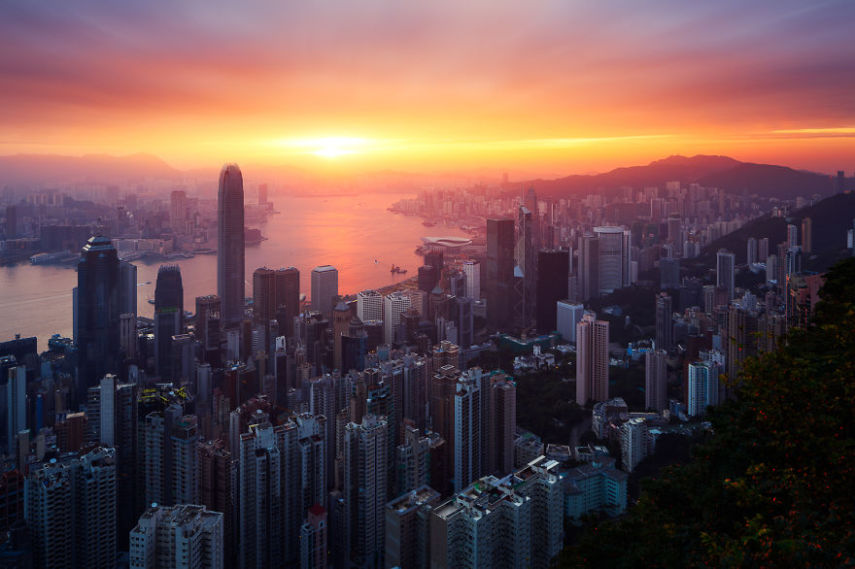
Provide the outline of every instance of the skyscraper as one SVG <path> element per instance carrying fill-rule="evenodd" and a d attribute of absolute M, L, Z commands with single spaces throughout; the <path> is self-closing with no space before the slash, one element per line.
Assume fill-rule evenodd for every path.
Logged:
<path fill-rule="evenodd" d="M 575 304 L 566 300 L 562 300 L 556 303 L 556 326 L 558 331 L 564 340 L 576 344 L 576 325 L 581 319 L 584 312 L 584 306 L 581 304 Z"/>
<path fill-rule="evenodd" d="M 119 300 L 119 308 L 120 314 L 133 314 L 135 319 L 137 315 L 137 266 L 125 261 L 120 261 L 119 266 L 120 277 Z"/>
<path fill-rule="evenodd" d="M 558 301 L 568 297 L 569 253 L 565 250 L 542 250 L 537 253 L 538 260 L 537 264 L 538 268 L 536 294 L 536 316 L 537 328 L 540 333 L 548 333 L 556 330 L 556 306 Z"/>
<path fill-rule="evenodd" d="M 598 401 L 604 401 L 608 399 L 609 385 L 609 354 L 608 350 L 609 336 L 609 321 L 596 320 L 596 314 L 587 311 L 577 325 L 576 337 L 577 351 L 576 380 L 576 403 L 583 407 L 589 400 Z"/>
<path fill-rule="evenodd" d="M 266 267 L 262 267 L 256 269 L 253 273 L 253 315 L 256 322 L 268 325 L 270 321 L 274 316 L 276 309 L 275 271 Z"/>
<path fill-rule="evenodd" d="M 5 408 L 7 441 L 3 441 L 8 456 L 16 456 L 17 448 L 17 436 L 20 431 L 26 428 L 27 423 L 26 386 L 26 368 L 23 364 L 7 369 L 8 378 L 5 388 L 6 389 L 5 400 L 7 408 Z"/>
<path fill-rule="evenodd" d="M 202 360 L 209 363 L 220 349 L 221 333 L 221 299 L 216 295 L 209 295 L 196 298 L 195 340 L 200 343 Z"/>
<path fill-rule="evenodd" d="M 180 234 L 185 233 L 185 225 L 188 212 L 186 191 L 180 190 L 173 190 L 170 196 L 170 222 L 173 232 Z"/>
<path fill-rule="evenodd" d="M 94 236 L 89 239 L 83 248 L 77 268 L 78 278 L 76 310 L 77 332 L 77 342 L 79 353 L 77 394 L 80 402 L 85 398 L 86 389 L 95 384 L 107 373 L 117 373 L 119 369 L 120 334 L 119 275 L 119 262 L 116 250 L 108 238 L 101 236 Z"/>
<path fill-rule="evenodd" d="M 668 403 L 667 390 L 667 375 L 666 360 L 667 354 L 663 349 L 649 350 L 645 355 L 645 408 L 654 410 L 660 412 L 666 408 Z"/>
<path fill-rule="evenodd" d="M 764 237 L 759 240 L 758 245 L 758 262 L 765 263 L 767 258 L 769 255 L 769 237 Z"/>
<path fill-rule="evenodd" d="M 485 295 L 487 299 L 487 312 L 489 325 L 494 328 L 507 328 L 510 324 L 514 270 L 514 221 L 510 219 L 487 219 L 487 250 Z"/>
<path fill-rule="evenodd" d="M 517 304 L 517 322 L 521 328 L 528 328 L 533 320 L 536 304 L 537 270 L 537 253 L 535 237 L 536 232 L 535 225 L 535 214 L 525 206 L 520 206 L 518 212 L 518 238 L 516 246 L 515 257 L 517 268 L 521 271 L 523 282 L 522 295 Z"/>
<path fill-rule="evenodd" d="M 301 569 L 327 569 L 327 552 L 328 526 L 326 509 L 319 504 L 315 504 L 309 508 L 307 518 L 300 531 Z"/>
<path fill-rule="evenodd" d="M 465 296 L 474 300 L 480 300 L 481 296 L 481 280 L 480 278 L 481 266 L 479 262 L 475 260 L 468 260 L 463 262 L 463 270 L 465 277 Z"/>
<path fill-rule="evenodd" d="M 709 361 L 689 363 L 688 372 L 688 415 L 693 417 L 705 414 L 708 406 L 718 405 L 718 368 Z"/>
<path fill-rule="evenodd" d="M 671 296 L 665 292 L 660 292 L 656 298 L 655 320 L 656 330 L 656 347 L 663 350 L 668 351 L 673 347 L 672 300 Z"/>
<path fill-rule="evenodd" d="M 279 333 L 289 338 L 294 335 L 294 320 L 300 313 L 300 274 L 298 269 L 292 266 L 278 269 L 275 274 L 276 307 L 274 308 L 281 314 L 284 310 L 284 323 L 280 317 L 279 328 Z"/>
<path fill-rule="evenodd" d="M 135 569 L 222 569 L 224 565 L 224 517 L 222 513 L 208 510 L 203 506 L 182 504 L 171 507 L 155 506 L 148 508 L 140 517 L 137 525 L 130 533 L 130 568 Z"/>
<path fill-rule="evenodd" d="M 218 207 L 218 294 L 222 302 L 223 326 L 227 328 L 235 327 L 242 321 L 244 314 L 245 282 L 245 252 L 244 195 L 242 175 L 238 165 L 230 164 L 223 167 L 219 180 Z"/>
<path fill-rule="evenodd" d="M 808 217 L 803 218 L 801 227 L 802 229 L 802 243 L 801 248 L 804 253 L 812 253 L 812 219 Z"/>
<path fill-rule="evenodd" d="M 598 243 L 599 287 L 598 294 L 608 294 L 625 285 L 624 281 L 629 251 L 624 251 L 624 231 L 621 227 L 606 226 L 594 227 L 594 232 L 597 237 Z"/>
<path fill-rule="evenodd" d="M 746 245 L 746 254 L 747 262 L 749 266 L 757 262 L 757 240 L 753 237 L 748 237 Z"/>
<path fill-rule="evenodd" d="M 482 418 L 486 432 L 484 439 L 486 443 L 486 472 L 498 476 L 503 476 L 513 471 L 514 463 L 514 445 L 516 437 L 516 382 L 504 373 L 499 371 L 494 371 L 489 378 L 489 393 L 481 396 L 488 397 L 487 416 Z"/>
<path fill-rule="evenodd" d="M 365 290 L 357 293 L 357 315 L 360 320 L 364 322 L 370 320 L 383 320 L 383 298 L 381 294 L 374 290 Z"/>
<path fill-rule="evenodd" d="M 320 312 L 329 320 L 333 308 L 335 299 L 338 295 L 338 272 L 335 267 L 328 265 L 324 265 L 313 268 L 311 275 L 311 309 Z"/>
<path fill-rule="evenodd" d="M 410 309 L 411 305 L 410 297 L 405 295 L 398 290 L 384 297 L 384 339 L 387 344 L 391 344 L 401 341 L 400 334 L 397 333 L 401 320 L 401 314 Z"/>
<path fill-rule="evenodd" d="M 600 296 L 599 275 L 599 241 L 596 236 L 588 234 L 583 236 L 580 251 L 580 263 L 579 272 L 581 289 L 580 294 L 581 300 L 585 301 Z"/>
<path fill-rule="evenodd" d="M 155 357 L 157 373 L 162 378 L 171 378 L 171 346 L 172 336 L 182 334 L 184 309 L 183 300 L 183 285 L 179 265 L 162 265 L 158 271 L 155 293 Z"/>
<path fill-rule="evenodd" d="M 788 249 L 799 245 L 798 238 L 798 226 L 794 224 L 787 224 L 787 247 Z"/>
<path fill-rule="evenodd" d="M 734 297 L 735 282 L 734 284 L 735 259 L 735 255 L 725 249 L 720 249 L 717 254 L 716 283 L 717 287 L 725 288 L 728 292 L 728 300 L 732 300 Z"/>

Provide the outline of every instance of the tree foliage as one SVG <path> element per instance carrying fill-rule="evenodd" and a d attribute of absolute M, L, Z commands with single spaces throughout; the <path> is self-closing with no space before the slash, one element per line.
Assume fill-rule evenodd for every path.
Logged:
<path fill-rule="evenodd" d="M 715 434 L 695 448 L 689 464 L 672 467 L 660 479 L 647 482 L 638 504 L 622 519 L 590 526 L 577 545 L 563 552 L 559 565 L 569 567 L 855 567 L 855 323 L 855 258 L 837 264 L 828 274 L 812 325 L 808 329 L 791 331 L 787 345 L 778 351 L 746 362 L 736 398 L 713 410 L 710 417 Z"/>

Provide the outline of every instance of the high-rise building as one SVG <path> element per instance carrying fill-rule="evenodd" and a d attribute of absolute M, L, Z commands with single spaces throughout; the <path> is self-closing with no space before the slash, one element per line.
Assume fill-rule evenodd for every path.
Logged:
<path fill-rule="evenodd" d="M 672 257 L 664 257 L 659 260 L 660 278 L 660 288 L 665 289 L 677 289 L 680 285 L 680 260 Z"/>
<path fill-rule="evenodd" d="M 119 308 L 120 314 L 132 314 L 135 319 L 137 315 L 137 266 L 125 261 L 120 261 L 119 266 L 119 276 L 120 280 L 119 293 Z"/>
<path fill-rule="evenodd" d="M 582 301 L 600 296 L 599 273 L 599 241 L 596 236 L 588 234 L 583 236 L 580 251 L 579 273 L 580 281 L 580 297 Z"/>
<path fill-rule="evenodd" d="M 758 250 L 757 249 L 757 240 L 753 237 L 748 237 L 746 244 L 746 256 L 747 262 L 749 266 L 754 264 L 758 262 L 757 257 Z"/>
<path fill-rule="evenodd" d="M 471 368 L 459 376 L 453 398 L 452 419 L 453 429 L 452 433 L 453 441 L 453 481 L 455 491 L 459 491 L 482 475 L 485 434 L 484 427 L 485 422 L 483 400 L 488 395 L 481 390 L 481 369 Z M 515 398 L 512 406 L 515 412 Z"/>
<path fill-rule="evenodd" d="M 218 294 L 222 303 L 222 323 L 225 328 L 236 327 L 244 318 L 245 288 L 245 237 L 244 214 L 244 193 L 242 175 L 238 166 L 234 164 L 224 165 L 220 173 L 218 199 Z"/>
<path fill-rule="evenodd" d="M 111 569 L 116 566 L 116 466 L 114 449 L 98 447 L 79 458 L 75 456 L 53 459 L 31 470 L 25 484 L 26 506 L 25 515 L 33 542 L 34 566 L 39 569 L 85 567 Z"/>
<path fill-rule="evenodd" d="M 716 277 L 716 286 L 721 287 L 727 290 L 728 300 L 733 300 L 735 292 L 735 255 L 724 249 L 720 249 L 717 254 Z"/>
<path fill-rule="evenodd" d="M 769 255 L 769 237 L 763 237 L 758 242 L 758 253 L 757 262 L 764 263 Z"/>
<path fill-rule="evenodd" d="M 282 458 L 273 427 L 268 423 L 252 424 L 248 433 L 240 435 L 239 490 L 239 565 L 242 569 L 263 568 L 278 566 L 283 558 L 284 516 L 282 509 Z"/>
<path fill-rule="evenodd" d="M 487 301 L 487 318 L 491 327 L 497 329 L 506 328 L 510 325 L 514 271 L 514 221 L 510 219 L 487 219 L 487 246 L 486 279 L 484 290 Z"/>
<path fill-rule="evenodd" d="M 292 266 L 278 269 L 275 274 L 275 309 L 281 314 L 284 310 L 284 316 L 280 317 L 279 326 L 279 333 L 289 338 L 294 336 L 294 320 L 300 313 L 300 274 L 298 269 Z"/>
<path fill-rule="evenodd" d="M 717 405 L 719 392 L 718 369 L 712 362 L 705 361 L 688 364 L 688 394 L 687 411 L 689 416 L 693 417 L 705 414 L 707 407 Z"/>
<path fill-rule="evenodd" d="M 598 401 L 604 401 L 608 399 L 609 385 L 609 354 L 608 350 L 609 336 L 609 321 L 597 320 L 594 313 L 586 312 L 577 326 L 576 333 L 577 356 L 576 373 L 576 402 L 581 406 L 586 405 L 589 400 Z"/>
<path fill-rule="evenodd" d="M 556 471 L 559 463 L 542 458 L 511 475 L 501 478 L 489 476 L 480 479 L 432 509 L 430 539 L 431 567 L 527 567 L 545 569 L 561 549 L 563 537 L 563 491 L 559 475 Z"/>
<path fill-rule="evenodd" d="M 220 349 L 221 335 L 221 299 L 216 295 L 196 296 L 195 339 L 200 344 L 202 361 L 209 362 Z"/>
<path fill-rule="evenodd" d="M 344 501 L 346 509 L 345 535 L 338 538 L 345 540 L 345 551 L 349 551 L 349 557 L 354 566 L 377 569 L 382 566 L 385 532 L 385 508 L 387 500 L 388 445 L 389 427 L 386 419 L 367 414 L 362 419 L 361 423 L 349 423 L 344 429 Z"/>
<path fill-rule="evenodd" d="M 374 290 L 363 290 L 357 294 L 357 315 L 361 321 L 376 320 L 383 320 L 383 298 L 381 294 Z"/>
<path fill-rule="evenodd" d="M 333 319 L 333 369 L 343 370 L 343 338 L 348 335 L 351 321 L 353 315 L 348 305 L 343 302 L 339 302 L 333 310 L 332 321 Z"/>
<path fill-rule="evenodd" d="M 158 271 L 155 293 L 155 356 L 157 373 L 162 378 L 171 378 L 171 359 L 172 351 L 171 347 L 172 337 L 182 333 L 184 308 L 183 301 L 183 285 L 179 265 L 162 265 Z"/>
<path fill-rule="evenodd" d="M 801 247 L 803 252 L 808 253 L 812 253 L 812 219 L 808 217 L 803 218 L 801 227 L 802 233 L 802 242 Z"/>
<path fill-rule="evenodd" d="M 83 249 L 77 266 L 78 282 L 75 305 L 78 354 L 78 377 L 77 396 L 82 402 L 88 387 L 94 385 L 107 373 L 117 373 L 119 369 L 120 335 L 119 278 L 119 263 L 116 250 L 109 239 L 102 236 L 94 236 L 89 239 Z"/>
<path fill-rule="evenodd" d="M 798 226 L 794 224 L 788 224 L 786 230 L 787 228 L 787 247 L 788 249 L 799 245 L 798 236 Z"/>
<path fill-rule="evenodd" d="M 624 286 L 625 276 L 629 251 L 624 249 L 624 231 L 621 227 L 607 226 L 594 227 L 594 232 L 598 241 L 598 283 L 599 287 L 598 294 L 608 294 Z"/>
<path fill-rule="evenodd" d="M 178 234 L 185 234 L 185 226 L 188 214 L 187 199 L 186 192 L 182 190 L 173 190 L 170 195 L 170 224 L 173 231 Z"/>
<path fill-rule="evenodd" d="M 441 494 L 429 486 L 423 485 L 389 502 L 385 509 L 385 567 L 390 569 L 396 567 L 403 569 L 430 569 L 430 516 L 432 511 L 440 502 Z"/>
<path fill-rule="evenodd" d="M 568 297 L 569 253 L 565 250 L 542 250 L 537 253 L 538 260 L 537 264 L 538 270 L 536 284 L 536 316 L 537 328 L 540 333 L 548 333 L 556 330 L 557 321 L 556 306 L 558 301 Z"/>
<path fill-rule="evenodd" d="M 465 297 L 478 301 L 481 297 L 481 277 L 480 279 L 481 267 L 480 262 L 473 260 L 468 260 L 463 262 L 463 272 L 465 276 Z"/>
<path fill-rule="evenodd" d="M 666 364 L 667 352 L 661 349 L 657 349 L 646 352 L 645 357 L 645 408 L 654 410 L 660 412 L 667 408 L 668 404 L 667 381 L 667 368 Z"/>
<path fill-rule="evenodd" d="M 387 344 L 391 344 L 403 341 L 403 337 L 398 333 L 402 314 L 411 308 L 411 298 L 396 290 L 383 298 L 384 312 L 383 320 L 384 324 L 384 339 Z"/>
<path fill-rule="evenodd" d="M 486 431 L 484 439 L 486 444 L 486 472 L 498 476 L 503 476 L 513 471 L 514 465 L 514 445 L 516 437 L 516 382 L 504 373 L 499 371 L 495 371 L 489 375 L 489 393 L 481 395 L 488 397 L 486 417 L 482 417 L 482 422 Z"/>
<path fill-rule="evenodd" d="M 222 513 L 208 510 L 203 506 L 197 505 L 181 504 L 170 507 L 153 505 L 142 514 L 137 524 L 130 533 L 130 549 L 129 553 L 131 569 L 224 569 L 224 522 Z"/>
<path fill-rule="evenodd" d="M 338 272 L 335 267 L 328 265 L 324 265 L 313 268 L 311 275 L 311 304 L 312 310 L 317 311 L 324 315 L 326 318 L 330 318 L 334 303 L 338 294 Z"/>
<path fill-rule="evenodd" d="M 265 267 L 261 267 L 256 269 L 253 273 L 253 312 L 254 320 L 258 323 L 269 325 L 270 320 L 273 319 L 276 313 L 277 305 L 275 275 L 275 270 Z"/>
<path fill-rule="evenodd" d="M 5 399 L 6 405 L 5 413 L 6 419 L 6 430 L 7 440 L 3 441 L 8 456 L 17 456 L 17 437 L 19 432 L 25 429 L 27 424 L 26 383 L 26 366 L 18 365 L 7 370 L 7 378 Z"/>
<path fill-rule="evenodd" d="M 301 569 L 327 569 L 328 565 L 327 560 L 328 527 L 327 512 L 325 508 L 318 503 L 309 508 L 308 516 L 300 531 Z"/>
<path fill-rule="evenodd" d="M 518 324 L 523 328 L 529 327 L 534 317 L 536 302 L 538 265 L 536 237 L 537 231 L 536 226 L 536 212 L 533 212 L 524 205 L 520 205 L 518 212 L 518 237 L 515 254 L 517 268 L 522 274 L 523 284 L 522 295 L 519 300 L 517 312 Z"/>
<path fill-rule="evenodd" d="M 237 514 L 236 508 L 237 498 L 237 465 L 231 454 L 226 448 L 222 440 L 200 443 L 199 447 L 200 493 L 200 503 L 213 511 L 222 513 L 223 519 L 223 550 L 224 566 L 229 567 L 236 565 L 234 540 Z"/>
<path fill-rule="evenodd" d="M 564 340 L 576 344 L 576 325 L 581 319 L 584 312 L 584 306 L 581 304 L 574 304 L 567 300 L 561 300 L 556 303 L 556 319 L 557 329 Z"/>
<path fill-rule="evenodd" d="M 199 477 L 197 445 L 200 439 L 196 415 L 185 415 L 181 406 L 173 403 L 161 412 L 152 412 L 145 416 L 142 437 L 144 446 L 142 450 L 145 470 L 145 493 L 146 503 L 150 504 L 155 502 L 164 505 L 172 505 L 181 503 L 190 504 L 199 503 Z"/>
<path fill-rule="evenodd" d="M 672 319 L 673 305 L 671 296 L 665 292 L 661 292 L 656 297 L 655 322 L 656 320 L 656 347 L 663 350 L 668 351 L 673 348 L 673 323 Z"/>
<path fill-rule="evenodd" d="M 631 472 L 647 455 L 648 428 L 645 419 L 640 417 L 634 417 L 620 425 L 620 439 L 622 466 L 624 471 Z"/>

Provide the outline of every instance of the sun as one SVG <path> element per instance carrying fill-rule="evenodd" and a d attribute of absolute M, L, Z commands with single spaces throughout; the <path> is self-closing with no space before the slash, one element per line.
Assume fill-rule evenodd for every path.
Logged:
<path fill-rule="evenodd" d="M 329 159 L 333 159 L 357 153 L 363 149 L 367 145 L 367 140 L 363 138 L 336 136 L 302 140 L 302 145 L 312 154 L 319 157 Z"/>

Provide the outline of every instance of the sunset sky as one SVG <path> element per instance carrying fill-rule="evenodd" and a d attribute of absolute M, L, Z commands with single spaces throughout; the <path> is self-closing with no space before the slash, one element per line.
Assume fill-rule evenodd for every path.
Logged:
<path fill-rule="evenodd" d="M 5 0 L 0 8 L 0 154 L 154 153 L 181 169 L 230 162 L 291 165 L 307 169 L 450 171 L 482 168 L 549 175 L 604 170 L 676 154 L 713 153 L 828 172 L 855 168 L 855 1 L 694 2 L 462 0 L 451 1 L 299 0 L 248 2 L 130 0 L 91 1 Z"/>

